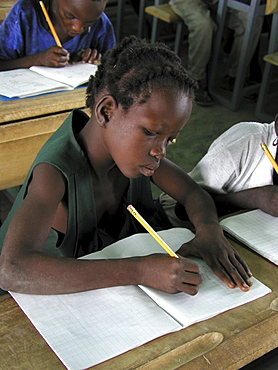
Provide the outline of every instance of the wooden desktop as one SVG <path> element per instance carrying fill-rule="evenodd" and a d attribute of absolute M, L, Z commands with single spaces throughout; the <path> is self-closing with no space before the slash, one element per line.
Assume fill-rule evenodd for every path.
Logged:
<path fill-rule="evenodd" d="M 6 101 L 0 101 L 0 190 L 5 189 L 22 184 L 27 172 L 40 148 L 53 132 L 60 126 L 71 111 L 76 108 L 85 109 L 85 96 L 86 88 L 82 87 L 73 90 L 37 96 L 32 98 L 18 99 Z"/>
<path fill-rule="evenodd" d="M 277 347 L 278 339 L 278 270 L 277 266 L 246 248 L 232 242 L 241 255 L 248 263 L 255 277 L 272 289 L 272 293 L 254 301 L 221 314 L 208 320 L 198 323 L 177 332 L 166 335 L 94 367 L 98 370 L 112 368 L 116 370 L 133 369 L 186 369 L 190 370 L 205 369 L 238 369 L 251 362 Z M 0 297 L 0 334 L 2 342 L 0 351 L 2 368 L 64 369 L 64 366 L 37 331 L 9 294 Z"/>

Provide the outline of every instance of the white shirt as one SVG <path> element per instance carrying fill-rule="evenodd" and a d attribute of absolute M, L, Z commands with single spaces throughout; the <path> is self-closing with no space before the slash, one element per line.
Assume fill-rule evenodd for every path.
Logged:
<path fill-rule="evenodd" d="M 272 184 L 273 166 L 259 144 L 265 142 L 274 158 L 275 158 L 277 147 L 272 144 L 277 136 L 275 132 L 275 121 L 271 123 L 242 122 L 233 126 L 216 139 L 211 145 L 207 153 L 189 174 L 197 183 L 203 187 L 216 193 L 223 193 L 234 192 L 250 188 Z"/>

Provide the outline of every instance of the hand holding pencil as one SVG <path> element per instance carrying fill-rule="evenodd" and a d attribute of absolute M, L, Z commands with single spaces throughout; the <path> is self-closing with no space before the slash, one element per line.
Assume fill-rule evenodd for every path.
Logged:
<path fill-rule="evenodd" d="M 66 50 L 62 48 L 62 44 L 58 36 L 53 24 L 45 7 L 43 1 L 39 2 L 52 35 L 57 45 L 60 49 L 53 49 L 56 54 L 56 58 L 60 55 L 57 67 L 62 67 L 66 65 L 69 60 L 69 55 Z M 93 63 L 97 65 L 100 65 L 101 54 L 95 49 L 88 48 L 84 49 L 81 49 L 71 54 L 71 64 L 75 64 L 80 61 L 83 63 Z M 53 64 L 49 66 L 54 66 Z M 65 56 L 67 57 L 65 60 Z M 52 48 L 48 49 L 49 50 Z"/>
<path fill-rule="evenodd" d="M 66 50 L 62 48 L 62 44 L 59 38 L 51 20 L 45 7 L 43 1 L 39 2 L 46 20 L 56 44 L 56 46 L 53 46 L 46 50 L 42 52 L 37 54 L 39 61 L 36 65 L 42 65 L 52 67 L 63 67 L 67 65 L 69 60 L 69 54 Z"/>
<path fill-rule="evenodd" d="M 183 257 L 177 255 L 144 219 L 131 204 L 127 208 L 129 211 L 161 246 L 169 255 L 171 257 L 165 256 L 167 255 L 154 254 L 144 257 L 141 261 L 141 265 L 143 265 L 143 273 L 142 275 L 143 281 L 139 284 L 150 286 L 168 293 L 184 292 L 191 295 L 195 295 L 198 291 L 198 285 L 202 283 L 202 278 L 200 274 L 198 265 L 191 261 Z"/>

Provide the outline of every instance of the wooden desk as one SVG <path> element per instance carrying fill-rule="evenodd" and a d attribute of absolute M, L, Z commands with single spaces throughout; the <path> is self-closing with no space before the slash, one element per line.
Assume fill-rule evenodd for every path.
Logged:
<path fill-rule="evenodd" d="M 17 0 L 0 0 L 0 24 L 1 24 L 3 20 L 4 20 L 10 9 L 16 1 Z"/>
<path fill-rule="evenodd" d="M 85 94 L 86 88 L 82 87 L 74 90 L 44 95 L 25 99 L 21 99 L 6 101 L 0 101 L 0 190 L 19 185 L 21 185 L 38 151 L 51 134 L 62 124 L 64 120 L 73 109 L 78 108 L 83 109 L 85 106 Z"/>
<path fill-rule="evenodd" d="M 243 257 L 248 263 L 256 278 L 272 289 L 272 293 L 259 299 L 221 314 L 208 320 L 196 324 L 177 332 L 166 335 L 99 365 L 93 367 L 98 370 L 105 369 L 123 370 L 138 369 L 186 369 L 190 370 L 221 369 L 230 370 L 237 369 L 255 360 L 276 347 L 278 342 L 278 270 L 277 266 L 238 245 L 233 243 Z M 29 369 L 64 369 L 64 366 L 48 346 L 12 298 L 8 294 L 0 298 L 0 306 L 1 368 L 6 369 L 14 368 Z M 216 333 L 209 337 L 210 333 Z M 205 333 L 208 337 L 202 337 Z"/>
<path fill-rule="evenodd" d="M 86 88 L 82 87 L 69 91 L 65 91 L 57 93 L 42 95 L 30 98 L 10 100 L 8 101 L 0 101 L 0 125 L 8 124 L 18 122 L 24 123 L 32 119 L 38 119 L 43 123 L 48 123 L 52 121 L 56 118 L 62 118 L 66 117 L 68 112 L 75 108 L 85 108 L 85 94 Z"/>

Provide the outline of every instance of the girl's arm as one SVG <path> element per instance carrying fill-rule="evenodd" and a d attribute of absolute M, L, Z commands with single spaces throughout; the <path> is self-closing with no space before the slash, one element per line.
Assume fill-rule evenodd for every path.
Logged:
<path fill-rule="evenodd" d="M 226 214 L 240 210 L 247 209 L 260 209 L 265 212 L 275 217 L 278 217 L 278 185 L 267 185 L 264 186 L 247 189 L 241 191 L 224 194 L 218 194 L 210 192 L 210 196 L 211 195 L 216 205 L 219 217 Z"/>
<path fill-rule="evenodd" d="M 182 245 L 178 252 L 184 256 L 193 255 L 202 257 L 215 273 L 218 276 L 231 288 L 238 286 L 244 291 L 248 290 L 251 283 L 249 279 L 251 273 L 246 263 L 232 247 L 225 237 L 222 229 L 219 223 L 215 205 L 209 194 L 198 185 L 183 171 L 177 166 L 168 160 L 163 158 L 160 166 L 153 176 L 153 180 L 156 185 L 175 199 L 184 206 L 189 218 L 196 230 L 196 237 L 188 243 Z"/>
<path fill-rule="evenodd" d="M 196 294 L 202 279 L 197 265 L 182 257 L 176 258 L 161 254 L 154 254 L 150 256 L 111 260 L 88 260 L 60 257 L 48 254 L 42 252 L 43 246 L 51 228 L 57 209 L 65 194 L 65 185 L 63 176 L 57 169 L 48 164 L 40 164 L 33 170 L 33 177 L 28 189 L 28 192 L 22 204 L 16 213 L 8 229 L 0 258 L 0 283 L 2 289 L 18 292 L 36 294 L 54 294 L 69 293 L 120 285 L 142 284 L 171 293 L 182 291 L 189 294 Z"/>
<path fill-rule="evenodd" d="M 10 60 L 0 60 L 0 71 L 17 69 L 22 68 L 29 68 L 32 66 L 36 66 L 59 67 L 63 67 L 67 64 L 69 60 L 69 56 L 68 52 L 64 49 L 57 46 L 51 46 L 50 48 L 45 50 L 42 52 L 28 56 L 16 59 Z"/>

